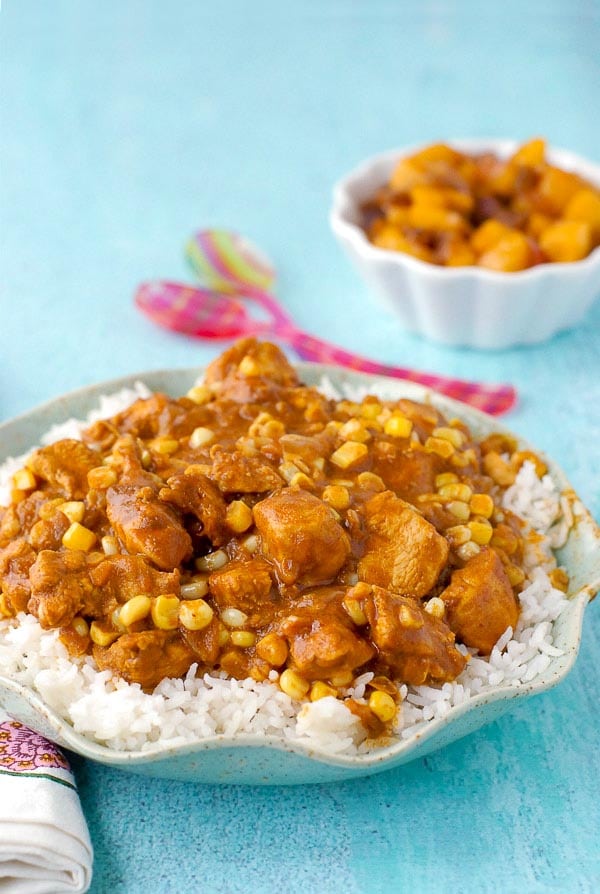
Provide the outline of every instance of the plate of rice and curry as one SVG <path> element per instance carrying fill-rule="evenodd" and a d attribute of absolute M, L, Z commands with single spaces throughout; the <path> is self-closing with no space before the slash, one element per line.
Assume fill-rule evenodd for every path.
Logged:
<path fill-rule="evenodd" d="M 95 761 L 141 773 L 193 781 L 278 784 L 328 781 L 370 774 L 424 756 L 501 715 L 514 701 L 548 689 L 566 676 L 577 656 L 585 607 L 600 585 L 600 532 L 559 468 L 490 417 L 417 385 L 311 364 L 291 365 L 276 345 L 245 338 L 216 358 L 201 377 L 197 369 L 153 371 L 76 391 L 0 426 L 0 701 L 12 715 L 63 746 Z"/>

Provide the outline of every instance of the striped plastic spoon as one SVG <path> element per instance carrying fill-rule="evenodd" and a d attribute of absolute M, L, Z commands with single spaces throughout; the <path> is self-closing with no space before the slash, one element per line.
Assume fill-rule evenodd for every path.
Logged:
<path fill-rule="evenodd" d="M 138 288 L 135 300 L 138 307 L 158 324 L 175 331 L 202 338 L 232 338 L 244 335 L 275 336 L 291 345 L 303 359 L 339 365 L 363 372 L 389 376 L 419 383 L 494 415 L 499 415 L 512 408 L 516 398 L 515 389 L 509 385 L 488 385 L 381 363 L 354 354 L 299 329 L 272 294 L 275 277 L 274 267 L 247 239 L 233 232 L 221 230 L 204 230 L 193 235 L 186 247 L 186 255 L 194 271 L 204 285 L 200 288 L 166 282 L 145 283 Z M 257 320 L 248 314 L 240 298 L 250 298 L 266 312 L 268 320 Z"/>

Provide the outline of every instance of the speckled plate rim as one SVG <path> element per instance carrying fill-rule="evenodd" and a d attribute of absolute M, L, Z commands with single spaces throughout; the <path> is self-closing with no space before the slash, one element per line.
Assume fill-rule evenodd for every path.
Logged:
<path fill-rule="evenodd" d="M 600 588 L 600 530 L 591 516 L 581 504 L 561 469 L 544 455 L 551 475 L 577 512 L 577 522 L 569 537 L 570 561 L 567 566 L 576 583 L 568 608 L 562 613 L 555 640 L 564 653 L 553 659 L 547 669 L 528 683 L 494 686 L 450 709 L 446 716 L 418 726 L 412 734 L 369 753 L 354 755 L 333 755 L 303 743 L 281 737 L 249 734 L 211 736 L 190 744 L 158 747 L 145 751 L 119 752 L 82 736 L 45 704 L 42 698 L 28 687 L 0 674 L 0 700 L 9 712 L 47 737 L 78 754 L 104 764 L 154 775 L 170 776 L 167 765 L 175 758 L 182 761 L 217 750 L 276 752 L 305 759 L 300 770 L 301 781 L 318 781 L 329 778 L 327 770 L 331 769 L 334 778 L 344 778 L 376 772 L 414 760 L 473 731 L 506 711 L 513 700 L 529 697 L 552 688 L 564 679 L 574 665 L 579 649 L 585 607 Z M 10 456 L 17 456 L 32 448 L 52 425 L 73 417 L 81 418 L 97 407 L 99 397 L 142 382 L 152 390 L 162 390 L 174 396 L 184 393 L 202 373 L 202 368 L 188 367 L 179 369 L 152 370 L 117 378 L 75 390 L 0 424 L 0 463 Z M 416 384 L 318 364 L 300 363 L 296 365 L 303 382 L 314 386 L 325 378 L 336 387 L 363 387 L 383 398 L 406 397 L 431 403 L 447 414 L 462 417 L 477 435 L 492 430 L 514 433 L 486 414 Z M 245 773 L 234 771 L 228 782 L 246 782 Z M 324 772 L 316 771 L 316 779 L 311 778 L 310 764 L 320 766 Z M 527 442 L 515 434 L 524 449 L 535 449 Z M 223 781 L 203 778 L 201 770 L 196 781 Z M 279 778 L 259 781 L 286 781 Z"/>

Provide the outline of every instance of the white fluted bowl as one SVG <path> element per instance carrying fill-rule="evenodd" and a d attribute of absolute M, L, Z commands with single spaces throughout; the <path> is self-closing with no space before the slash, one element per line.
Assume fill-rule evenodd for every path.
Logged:
<path fill-rule="evenodd" d="M 514 273 L 500 273 L 477 267 L 444 267 L 424 262 L 404 253 L 382 249 L 372 244 L 361 226 L 361 205 L 386 183 L 398 161 L 424 147 L 412 146 L 383 153 L 367 160 L 335 184 L 330 221 L 333 233 L 379 303 L 394 313 L 403 329 L 449 346 L 465 346 L 483 349 L 497 349 L 540 342 L 579 323 L 600 293 L 600 246 L 583 260 L 569 263 L 547 263 Z M 568 151 L 549 148 L 547 160 L 561 168 L 573 171 L 600 188 L 600 167 Z M 505 140 L 452 140 L 449 145 L 466 153 L 491 152 L 506 158 L 518 148 L 517 142 Z"/>

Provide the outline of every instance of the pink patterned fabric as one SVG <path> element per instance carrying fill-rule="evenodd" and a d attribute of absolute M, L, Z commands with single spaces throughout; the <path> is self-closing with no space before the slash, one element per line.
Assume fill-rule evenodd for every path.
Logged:
<path fill-rule="evenodd" d="M 0 770 L 6 770 L 12 772 L 30 772 L 35 769 L 44 768 L 49 769 L 53 768 L 70 770 L 68 762 L 58 748 L 38 734 L 16 720 L 8 720 L 0 723 Z"/>

